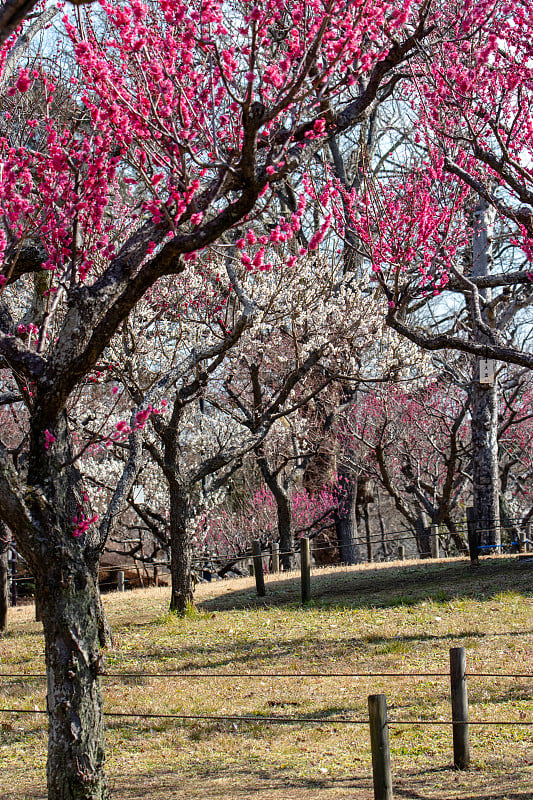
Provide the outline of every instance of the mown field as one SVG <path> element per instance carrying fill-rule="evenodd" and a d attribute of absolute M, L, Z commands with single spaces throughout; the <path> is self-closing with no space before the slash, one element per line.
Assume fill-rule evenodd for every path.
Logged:
<path fill-rule="evenodd" d="M 122 800 L 188 798 L 275 800 L 366 800 L 373 798 L 368 727 L 339 721 L 366 718 L 368 694 L 385 692 L 391 720 L 450 720 L 448 677 L 359 677 L 331 675 L 356 672 L 447 673 L 449 647 L 465 646 L 469 672 L 533 673 L 533 563 L 506 558 L 490 558 L 474 571 L 465 561 L 423 562 L 313 572 L 313 601 L 305 608 L 300 607 L 298 576 L 267 580 L 268 597 L 259 601 L 249 579 L 205 585 L 198 590 L 198 611 L 181 620 L 167 613 L 168 590 L 161 588 L 106 596 L 105 604 L 117 641 L 106 657 L 109 672 L 150 672 L 163 677 L 104 677 L 106 711 L 216 716 L 254 716 L 254 720 L 184 720 L 131 717 L 107 718 L 108 770 L 113 796 Z M 411 800 L 531 800 L 533 796 L 533 728 L 525 726 L 471 726 L 472 766 L 468 772 L 453 771 L 450 727 L 418 724 L 390 727 L 395 797 Z M 0 797 L 11 800 L 45 797 L 46 717 L 0 713 Z M 469 683 L 471 720 L 533 722 L 533 678 L 471 677 Z M 11 630 L 0 639 L 0 674 L 43 672 L 42 626 L 34 622 L 32 605 L 11 611 Z M 0 708 L 44 709 L 44 680 L 23 678 L 0 678 Z M 264 720 L 278 715 L 320 719 L 324 722 L 281 725 Z M 169 672 L 193 672 L 197 677 L 166 677 Z M 312 672 L 312 676 L 284 674 Z"/>

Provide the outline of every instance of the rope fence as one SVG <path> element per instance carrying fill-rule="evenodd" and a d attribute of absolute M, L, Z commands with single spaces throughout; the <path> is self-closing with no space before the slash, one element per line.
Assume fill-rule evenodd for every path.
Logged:
<path fill-rule="evenodd" d="M 388 719 L 386 694 L 368 695 L 368 717 L 343 715 L 327 716 L 320 715 L 304 716 L 254 713 L 198 714 L 145 712 L 141 710 L 129 711 L 104 711 L 104 717 L 114 719 L 172 720 L 187 723 L 215 723 L 285 725 L 346 726 L 369 726 L 370 734 L 374 788 L 374 800 L 390 800 L 392 796 L 392 778 L 389 739 L 389 726 L 430 727 L 451 727 L 452 733 L 454 767 L 467 770 L 470 765 L 470 749 L 469 728 L 533 727 L 533 719 L 480 719 L 470 720 L 467 687 L 467 678 L 522 678 L 533 679 L 533 674 L 526 673 L 480 672 L 466 672 L 466 650 L 461 647 L 449 650 L 450 672 L 400 672 L 396 671 L 376 672 L 338 672 L 328 673 L 306 672 L 243 672 L 239 673 L 221 672 L 170 672 L 166 673 L 132 672 L 112 672 L 102 676 L 109 678 L 144 677 L 157 678 L 201 679 L 219 677 L 234 679 L 238 677 L 251 678 L 340 678 L 383 677 L 406 678 L 432 677 L 450 679 L 451 718 L 427 719 L 421 718 L 401 719 Z M 0 714 L 29 715 L 45 716 L 48 712 L 40 708 L 32 709 L 5 707 L 0 709 Z M 0 679 L 11 678 L 44 678 L 44 673 L 6 673 L 0 673 Z"/>
<path fill-rule="evenodd" d="M 476 564 L 479 556 L 515 551 L 528 553 L 533 545 L 533 541 L 530 537 L 530 525 L 518 519 L 509 520 L 494 529 L 475 527 L 474 536 L 467 520 L 457 523 L 455 532 L 464 535 L 468 533 L 468 542 L 471 561 Z M 392 558 L 406 561 L 406 550 L 403 543 L 412 542 L 420 550 L 421 537 L 407 527 L 368 536 L 363 535 L 349 538 L 341 543 L 335 542 L 313 545 L 310 551 L 314 554 L 329 551 L 338 550 L 342 554 L 355 547 L 364 549 L 376 545 L 397 550 L 395 554 L 384 552 L 385 560 Z M 193 558 L 198 572 L 206 571 L 215 574 L 238 564 L 249 563 L 254 559 L 254 555 L 253 551 L 228 553 L 221 556 L 210 553 Z M 297 547 L 281 551 L 275 543 L 269 543 L 266 550 L 261 545 L 261 555 L 263 562 L 268 558 L 272 563 L 272 568 L 266 573 L 271 576 L 279 573 L 279 559 L 298 557 L 299 553 Z M 436 524 L 425 530 L 425 546 L 429 546 L 429 550 L 418 555 L 440 558 L 440 547 L 443 540 L 448 540 L 454 532 L 446 530 L 442 533 Z M 116 572 L 118 589 L 123 590 L 130 581 L 124 577 L 125 569 L 136 569 L 139 573 L 139 566 L 134 563 L 101 567 L 99 571 L 99 577 L 109 576 Z M 512 530 L 520 532 L 518 540 L 507 543 L 482 544 L 481 540 L 485 534 Z M 161 567 L 170 570 L 170 563 L 160 560 L 156 562 L 143 562 L 140 577 L 141 583 L 145 579 L 150 581 L 151 577 L 148 573 L 148 568 L 153 567 L 155 582 L 155 570 Z M 31 584 L 33 580 L 32 576 L 20 577 L 12 575 L 10 579 L 11 585 L 24 584 Z M 346 561 L 340 560 L 334 563 L 330 562 L 327 566 L 345 566 L 349 565 Z M 163 580 L 169 572 L 158 575 L 158 579 Z M 306 539 L 313 540 L 309 537 L 302 537 L 299 541 Z"/>
<path fill-rule="evenodd" d="M 209 721 L 260 722 L 266 722 L 274 724 L 313 724 L 332 725 L 336 724 L 367 725 L 370 720 L 339 717 L 301 717 L 278 715 L 271 716 L 257 715 L 189 715 L 185 714 L 133 712 L 104 712 L 104 717 L 119 718 L 171 719 L 187 721 Z M 445 720 L 411 720 L 388 720 L 388 725 L 427 726 L 451 726 L 456 723 L 453 719 Z M 485 726 L 533 726 L 533 721 L 513 720 L 469 720 L 468 725 Z M 0 713 L 47 715 L 47 710 L 37 709 L 1 708 Z"/>
<path fill-rule="evenodd" d="M 391 671 L 369 672 L 330 672 L 326 673 L 312 672 L 208 672 L 164 672 L 160 673 L 136 671 L 132 672 L 106 672 L 101 673 L 101 678 L 128 678 L 133 677 L 156 678 L 195 679 L 220 678 L 247 678 L 251 679 L 262 678 L 372 678 L 377 677 L 414 678 L 423 677 L 450 678 L 451 672 L 405 672 Z M 469 678 L 481 678 L 531 679 L 533 682 L 533 673 L 471 672 L 465 672 L 465 676 Z M 6 678 L 14 679 L 25 678 L 46 679 L 46 673 L 8 673 L 0 672 L 0 680 Z"/>

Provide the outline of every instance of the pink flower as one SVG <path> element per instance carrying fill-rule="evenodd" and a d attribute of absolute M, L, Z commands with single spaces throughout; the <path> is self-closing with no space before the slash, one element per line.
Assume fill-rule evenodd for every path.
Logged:
<path fill-rule="evenodd" d="M 20 69 L 19 76 L 15 84 L 18 91 L 23 93 L 27 91 L 31 84 L 31 79 L 29 73 L 27 69 Z"/>
<path fill-rule="evenodd" d="M 56 437 L 47 429 L 44 433 L 45 440 L 45 444 L 44 446 L 47 451 L 49 449 L 51 444 L 56 441 Z"/>

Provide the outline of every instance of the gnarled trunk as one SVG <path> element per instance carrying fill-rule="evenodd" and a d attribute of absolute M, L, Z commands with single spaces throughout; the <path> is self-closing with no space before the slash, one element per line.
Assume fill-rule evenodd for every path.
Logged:
<path fill-rule="evenodd" d="M 101 646 L 105 643 L 105 621 L 97 584 L 99 550 L 89 531 L 78 528 L 84 503 L 79 473 L 72 465 L 71 439 L 65 413 L 49 420 L 44 403 L 32 419 L 26 501 L 31 512 L 31 524 L 26 518 L 14 517 L 12 528 L 20 551 L 35 577 L 37 602 L 44 630 L 49 730 L 47 777 L 49 800 L 103 800 L 108 797 L 104 768 L 104 732 L 100 683 Z"/>
<path fill-rule="evenodd" d="M 8 588 L 8 555 L 9 535 L 6 527 L 0 520 L 0 632 L 7 630 L 8 602 L 9 591 Z"/>
<path fill-rule="evenodd" d="M 174 480 L 169 480 L 170 511 L 170 550 L 171 572 L 171 593 L 170 610 L 183 614 L 194 605 L 193 595 L 194 591 L 192 565 L 193 567 L 193 550 L 188 528 L 190 509 L 190 494 Z"/>
<path fill-rule="evenodd" d="M 47 704 L 49 727 L 47 777 L 49 800 L 104 800 L 108 795 L 104 771 L 105 751 L 102 699 L 99 676 L 101 669 L 100 639 L 101 625 L 100 603 L 96 578 L 75 555 L 63 552 L 51 563 L 47 563 L 37 577 L 37 588 L 40 612 L 44 630 L 47 677 Z"/>

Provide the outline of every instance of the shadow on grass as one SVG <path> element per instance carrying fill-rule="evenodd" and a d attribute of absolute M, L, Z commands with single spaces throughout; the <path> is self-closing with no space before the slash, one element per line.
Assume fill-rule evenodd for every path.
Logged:
<path fill-rule="evenodd" d="M 395 607 L 405 605 L 414 605 L 423 600 L 431 600 L 438 603 L 464 599 L 490 599 L 506 591 L 532 596 L 533 563 L 511 559 L 485 559 L 477 568 L 471 567 L 469 562 L 418 563 L 413 566 L 392 566 L 346 572 L 341 570 L 323 575 L 314 571 L 312 575 L 312 594 L 311 607 L 336 606 L 343 608 Z M 198 608 L 207 612 L 218 610 L 260 608 L 299 604 L 300 592 L 299 576 L 277 580 L 270 578 L 267 582 L 267 596 L 259 599 L 252 588 L 226 592 L 223 596 L 199 602 Z"/>
<path fill-rule="evenodd" d="M 386 636 L 354 637 L 338 639 L 323 639 L 314 632 L 284 640 L 276 638 L 274 654 L 273 642 L 259 635 L 246 641 L 221 639 L 219 643 L 202 644 L 195 642 L 189 645 L 166 647 L 159 644 L 153 648 L 147 648 L 131 653 L 123 653 L 120 657 L 120 670 L 127 671 L 128 661 L 132 661 L 138 669 L 139 659 L 157 659 L 159 666 L 157 671 L 204 672 L 208 673 L 231 666 L 234 675 L 239 665 L 243 665 L 243 673 L 268 673 L 270 669 L 264 667 L 274 655 L 276 662 L 293 661 L 296 653 L 305 651 L 306 661 L 318 660 L 333 663 L 348 663 L 346 667 L 340 667 L 339 672 L 352 669 L 350 661 L 358 658 L 400 652 L 416 651 L 420 643 L 465 643 L 469 641 L 481 641 L 488 636 L 492 638 L 497 635 L 513 638 L 531 634 L 533 630 L 515 630 L 499 634 L 465 630 L 458 630 L 453 633 L 433 633 L 425 631 L 415 634 Z M 124 678 L 122 682 L 142 686 L 150 684 L 150 678 Z M 444 674 L 448 669 L 448 661 L 447 654 L 441 668 Z M 328 677 L 327 673 L 317 672 L 316 678 Z M 104 676 L 104 680 L 115 682 L 119 679 Z M 314 672 L 310 667 L 307 672 Z"/>
<path fill-rule="evenodd" d="M 117 781 L 118 796 L 123 800 L 139 800 L 146 797 L 156 800 L 186 796 L 190 800 L 208 797 L 212 799 L 237 800 L 247 798 L 281 800 L 339 800 L 348 797 L 352 800 L 368 800 L 372 795 L 371 765 L 361 771 L 365 773 L 348 777 L 302 777 L 289 774 L 289 769 L 269 769 L 267 765 L 261 767 L 232 765 L 223 769 L 210 762 L 178 775 L 170 770 L 159 770 L 141 778 L 135 787 L 127 784 L 124 780 Z M 500 781 L 500 785 L 487 787 L 483 789 L 455 785 L 455 772 L 449 765 L 414 773 L 399 773 L 393 781 L 395 797 L 410 800 L 448 800 L 455 798 L 462 800 L 531 800 L 531 792 L 516 785 L 516 780 L 511 776 Z M 472 783 L 476 783 L 476 777 L 472 775 Z M 173 794 L 179 787 L 180 793 Z"/>

